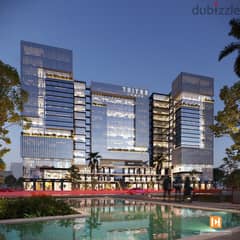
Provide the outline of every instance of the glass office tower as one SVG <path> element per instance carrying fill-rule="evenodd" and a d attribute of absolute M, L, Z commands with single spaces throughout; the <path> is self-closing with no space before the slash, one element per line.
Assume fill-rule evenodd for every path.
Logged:
<path fill-rule="evenodd" d="M 118 174 L 120 181 L 129 184 L 134 181 L 135 186 L 149 186 L 154 180 L 160 187 L 160 175 L 176 173 L 189 174 L 194 170 L 203 179 L 212 179 L 213 155 L 213 135 L 209 128 L 213 123 L 213 78 L 186 73 L 181 73 L 172 84 L 172 90 L 170 94 L 154 93 L 149 97 L 148 90 L 104 83 L 94 82 L 89 86 L 83 81 L 74 80 L 72 66 L 72 51 L 60 48 L 53 47 L 22 41 L 21 46 L 21 86 L 30 94 L 22 115 L 31 120 L 31 128 L 22 130 L 21 141 L 21 153 L 23 161 L 23 175 L 25 179 L 25 189 L 32 190 L 71 190 L 71 183 L 69 169 L 73 164 L 78 166 L 83 175 L 81 182 L 82 186 L 91 185 L 92 175 L 88 167 L 87 156 L 92 152 L 99 152 L 102 158 L 100 164 L 105 179 L 107 173 L 112 174 L 111 180 Z M 153 167 L 154 160 L 162 155 L 165 159 L 161 173 L 157 173 Z"/>
<path fill-rule="evenodd" d="M 204 180 L 212 179 L 213 157 L 213 134 L 208 126 L 213 124 L 213 78 L 197 75 L 186 73 L 181 73 L 172 84 L 173 111 L 174 127 L 174 132 L 173 136 L 174 140 L 174 145 L 172 155 L 172 162 L 175 173 L 188 173 L 194 170 Z"/>
<path fill-rule="evenodd" d="M 150 100 L 150 159 L 151 164 L 158 160 L 159 156 L 163 156 L 164 160 L 163 165 L 162 174 L 181 174 L 182 176 L 194 173 L 195 178 L 199 180 L 212 180 L 213 158 L 213 134 L 209 128 L 213 123 L 213 78 L 187 73 L 181 73 L 172 84 L 172 92 L 168 95 L 157 93 L 152 93 Z"/>
<path fill-rule="evenodd" d="M 25 105 L 23 115 L 31 120 L 31 126 L 28 130 L 23 130 L 21 138 L 21 153 L 23 161 L 25 184 L 25 189 L 48 190 L 53 190 L 70 189 L 71 185 L 67 178 L 67 169 L 72 165 L 73 155 L 73 132 L 74 126 L 73 122 L 74 104 L 74 83 L 72 75 L 72 52 L 69 50 L 58 48 L 22 41 L 21 44 L 21 83 L 23 88 L 28 92 L 29 96 L 28 102 Z"/>
<path fill-rule="evenodd" d="M 102 158 L 101 162 L 106 164 L 110 163 L 129 164 L 131 163 L 136 164 L 141 164 L 149 161 L 148 147 L 149 145 L 149 104 L 148 91 L 144 89 L 133 88 L 109 84 L 94 82 L 91 83 L 91 97 L 92 101 L 91 114 L 91 146 L 93 152 L 98 152 L 101 154 Z"/>

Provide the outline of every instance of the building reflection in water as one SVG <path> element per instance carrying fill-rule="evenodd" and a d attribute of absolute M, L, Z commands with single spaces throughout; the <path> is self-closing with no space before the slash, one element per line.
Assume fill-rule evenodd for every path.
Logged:
<path fill-rule="evenodd" d="M 52 221 L 10 225 L 0 225 L 0 231 L 3 235 L 1 239 L 11 239 L 22 240 L 33 239 L 37 240 L 43 239 L 47 240 L 54 239 L 63 240 L 68 239 L 77 240 L 121 240 L 125 239 L 132 240 L 145 240 L 176 239 L 191 235 L 198 234 L 202 231 L 203 232 L 216 231 L 209 227 L 209 216 L 213 215 L 213 212 L 164 206 L 132 200 L 120 200 L 104 198 L 105 199 L 69 199 L 68 203 L 83 212 L 86 217 L 77 218 L 68 220 Z M 229 213 L 219 212 L 215 214 L 223 216 L 223 227 L 232 227 L 240 224 L 240 215 Z"/>

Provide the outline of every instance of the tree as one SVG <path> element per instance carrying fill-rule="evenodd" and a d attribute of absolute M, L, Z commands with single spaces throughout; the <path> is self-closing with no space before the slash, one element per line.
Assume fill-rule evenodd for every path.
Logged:
<path fill-rule="evenodd" d="M 232 151 L 232 150 L 228 148 L 227 147 L 226 152 L 227 157 L 224 157 L 223 160 L 223 164 L 220 165 L 219 168 L 214 168 L 213 171 L 213 179 L 215 183 L 225 183 L 227 186 L 234 185 L 232 181 L 233 181 L 234 178 L 236 181 L 236 174 L 235 172 L 233 176 L 232 173 L 236 171 L 238 167 L 238 163 L 235 158 L 236 157 Z M 239 184 L 240 186 L 240 183 Z"/>
<path fill-rule="evenodd" d="M 238 165 L 236 160 L 237 160 L 235 155 L 232 151 L 232 150 L 228 148 L 227 147 L 226 152 L 227 157 L 223 158 L 223 162 L 224 162 L 219 168 L 224 171 L 225 175 L 230 175 L 233 171 L 237 169 Z"/>
<path fill-rule="evenodd" d="M 97 179 L 95 179 L 95 174 L 97 170 L 98 173 L 99 169 L 99 162 L 101 157 L 98 152 L 92 152 L 94 153 L 89 153 L 89 157 L 86 159 L 89 161 L 88 166 L 90 167 L 91 171 L 92 174 L 93 172 L 93 176 L 91 177 L 92 189 L 95 189 L 95 187 L 97 183 Z"/>
<path fill-rule="evenodd" d="M 73 187 L 74 190 L 75 188 L 76 182 L 78 181 L 80 177 L 79 173 L 79 169 L 76 165 L 72 165 L 69 169 L 70 177 Z"/>
<path fill-rule="evenodd" d="M 163 162 L 167 161 L 166 160 L 166 159 L 163 154 L 162 152 L 161 154 L 157 155 L 154 159 L 153 166 L 154 166 L 156 170 L 156 174 L 160 174 L 161 175 L 162 170 L 163 166 Z"/>
<path fill-rule="evenodd" d="M 216 116 L 215 117 L 216 123 L 212 126 L 210 126 L 216 137 L 220 137 L 225 135 L 230 136 L 233 141 L 233 145 L 227 150 L 230 154 L 231 151 L 231 156 L 233 160 L 239 161 L 240 159 L 240 81 L 238 81 L 231 87 L 224 86 L 220 93 L 220 99 L 225 102 L 224 103 L 225 106 L 223 110 L 218 112 Z"/>
<path fill-rule="evenodd" d="M 237 170 L 234 170 L 231 174 L 226 177 L 225 182 L 225 183 L 227 187 L 236 188 L 240 188 L 240 169 L 235 169 Z"/>
<path fill-rule="evenodd" d="M 9 176 L 5 177 L 4 183 L 9 187 L 15 187 L 17 182 L 17 179 L 12 175 L 7 175 Z"/>
<path fill-rule="evenodd" d="M 190 173 L 191 176 L 193 177 L 197 176 L 195 175 L 199 173 L 196 169 L 192 169 L 192 171 Z"/>
<path fill-rule="evenodd" d="M 224 170 L 223 170 L 219 168 L 213 168 L 213 178 L 214 182 L 218 182 L 219 183 L 223 182 L 224 177 L 225 173 Z"/>
<path fill-rule="evenodd" d="M 4 145 L 12 143 L 8 135 L 9 131 L 8 129 L 10 125 L 17 123 L 19 124 L 23 118 L 20 114 L 21 111 L 23 111 L 23 105 L 27 100 L 28 96 L 27 92 L 22 89 L 20 85 L 20 81 L 19 76 L 16 69 L 7 64 L 3 63 L 0 59 L 0 158 L 5 154 L 11 150 Z"/>
<path fill-rule="evenodd" d="M 234 71 L 240 78 L 240 43 L 239 41 L 237 42 L 233 42 L 226 46 L 220 53 L 219 57 L 219 61 L 223 60 L 222 59 L 230 54 L 235 51 L 238 51 L 238 55 L 235 61 L 234 66 Z M 231 36 L 237 39 L 238 40 L 240 40 L 240 19 L 231 19 L 229 23 L 231 27 L 231 31 L 229 32 L 229 36 Z"/>
<path fill-rule="evenodd" d="M 101 157 L 98 152 L 92 152 L 94 153 L 89 153 L 89 157 L 87 159 L 89 162 L 88 166 L 90 167 L 91 171 L 91 173 L 95 173 L 97 169 L 98 172 L 99 166 L 99 162 Z"/>
<path fill-rule="evenodd" d="M 23 188 L 24 178 L 23 177 L 19 177 L 17 180 L 16 185 L 18 188 L 22 189 Z"/>
<path fill-rule="evenodd" d="M 234 160 L 236 161 L 240 161 L 240 81 L 238 81 L 230 87 L 226 86 L 223 87 L 220 92 L 220 98 L 224 103 L 224 109 L 218 112 L 216 117 L 215 115 L 216 124 L 210 127 L 214 133 L 216 137 L 220 137 L 224 135 L 230 136 L 233 141 L 233 145 L 230 146 L 230 148 L 226 149 L 228 157 L 231 157 L 230 161 Z M 235 61 L 234 66 L 234 70 L 236 74 L 240 77 L 240 42 L 235 42 L 237 43 L 232 43 L 225 47 L 220 53 L 219 57 L 219 61 L 228 55 L 236 50 L 238 51 L 238 55 Z M 238 40 L 240 40 L 240 19 L 233 19 L 230 21 L 231 29 L 229 35 L 234 37 Z M 225 161 L 227 163 L 226 158 Z"/>
<path fill-rule="evenodd" d="M 0 158 L 0 171 L 4 171 L 6 167 L 6 165 L 4 161 Z"/>

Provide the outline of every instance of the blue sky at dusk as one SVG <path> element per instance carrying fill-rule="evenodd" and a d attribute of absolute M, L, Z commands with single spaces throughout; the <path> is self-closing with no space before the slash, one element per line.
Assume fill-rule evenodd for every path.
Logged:
<path fill-rule="evenodd" d="M 209 6 L 214 7 L 214 1 L 206 0 L 126 0 L 77 0 L 73 1 L 55 0 L 48 1 L 44 0 L 39 1 L 25 0 L 0 0 L 0 59 L 20 70 L 20 39 L 69 49 L 73 50 L 74 74 L 75 79 L 88 81 L 92 80 L 135 87 L 145 88 L 155 92 L 168 93 L 171 88 L 171 83 L 180 72 L 188 72 L 215 77 L 215 113 L 222 107 L 218 96 L 220 88 L 224 85 L 230 85 L 238 80 L 233 71 L 234 54 L 219 63 L 217 59 L 219 52 L 225 45 L 234 40 L 228 36 L 229 28 L 229 20 L 238 15 L 193 15 L 192 8 Z M 3 158 L 8 164 L 12 161 L 20 161 L 20 127 L 12 127 L 10 135 L 12 139 L 11 152 Z M 219 165 L 224 155 L 224 150 L 230 142 L 225 138 L 215 140 L 215 166 Z M 224 7 L 231 6 L 240 8 L 240 3 L 236 0 L 218 0 L 218 7 Z"/>

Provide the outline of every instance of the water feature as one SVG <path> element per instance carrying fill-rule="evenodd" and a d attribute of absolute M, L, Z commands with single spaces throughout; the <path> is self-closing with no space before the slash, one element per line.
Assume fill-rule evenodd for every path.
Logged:
<path fill-rule="evenodd" d="M 0 240 L 54 240 L 52 239 L 61 240 L 122 240 L 126 239 L 131 240 L 145 240 L 176 239 L 188 236 L 195 235 L 206 232 L 215 232 L 219 230 L 210 228 L 209 223 L 209 217 L 213 215 L 222 217 L 222 230 L 237 226 L 240 226 L 240 214 L 224 212 L 217 212 L 160 205 L 130 200 L 121 200 L 104 198 L 102 199 L 69 199 L 68 203 L 79 209 L 87 216 L 79 218 L 63 220 L 53 220 L 49 221 L 15 224 L 0 224 Z"/>

